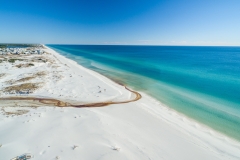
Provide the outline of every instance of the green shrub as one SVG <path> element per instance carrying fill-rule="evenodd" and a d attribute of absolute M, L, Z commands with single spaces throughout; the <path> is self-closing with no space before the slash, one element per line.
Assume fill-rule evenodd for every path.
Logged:
<path fill-rule="evenodd" d="M 12 63 L 16 63 L 14 62 L 18 60 L 19 61 L 23 61 L 25 59 L 9 59 L 8 62 Z"/>
<path fill-rule="evenodd" d="M 9 59 L 8 62 L 13 63 L 15 63 L 16 59 Z"/>

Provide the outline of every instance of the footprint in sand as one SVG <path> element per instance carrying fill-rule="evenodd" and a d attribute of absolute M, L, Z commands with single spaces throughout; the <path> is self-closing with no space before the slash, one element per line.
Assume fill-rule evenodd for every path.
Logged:
<path fill-rule="evenodd" d="M 81 118 L 81 116 L 80 115 L 76 115 L 76 116 L 73 117 L 75 118 Z"/>
<path fill-rule="evenodd" d="M 44 151 L 39 152 L 39 155 L 42 155 L 46 153 L 46 150 L 42 150 Z"/>

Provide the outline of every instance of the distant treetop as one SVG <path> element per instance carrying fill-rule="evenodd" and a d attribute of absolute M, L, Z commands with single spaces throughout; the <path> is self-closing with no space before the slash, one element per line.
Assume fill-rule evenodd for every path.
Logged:
<path fill-rule="evenodd" d="M 21 48 L 30 47 L 38 47 L 43 45 L 37 44 L 0 44 L 0 48 L 12 48 L 17 47 Z"/>

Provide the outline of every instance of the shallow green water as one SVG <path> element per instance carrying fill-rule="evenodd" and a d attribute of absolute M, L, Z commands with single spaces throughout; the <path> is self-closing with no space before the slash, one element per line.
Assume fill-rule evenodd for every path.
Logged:
<path fill-rule="evenodd" d="M 86 67 L 96 71 L 112 79 L 125 84 L 137 90 L 142 91 L 152 96 L 168 106 L 176 110 L 233 138 L 240 140 L 240 63 L 240 48 L 236 47 L 191 47 L 147 46 L 119 46 L 63 45 L 48 45 L 65 56 L 76 61 L 80 64 Z"/>

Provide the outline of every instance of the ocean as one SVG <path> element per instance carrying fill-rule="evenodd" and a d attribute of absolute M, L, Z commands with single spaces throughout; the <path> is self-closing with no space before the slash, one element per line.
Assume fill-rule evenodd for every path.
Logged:
<path fill-rule="evenodd" d="M 240 51 L 240 47 L 216 47 L 180 46 L 130 46 L 96 45 L 46 45 L 66 57 L 75 61 L 85 67 L 100 73 L 111 79 L 124 84 L 138 91 L 141 91 L 153 97 L 169 107 L 228 136 L 240 141 Z"/>

